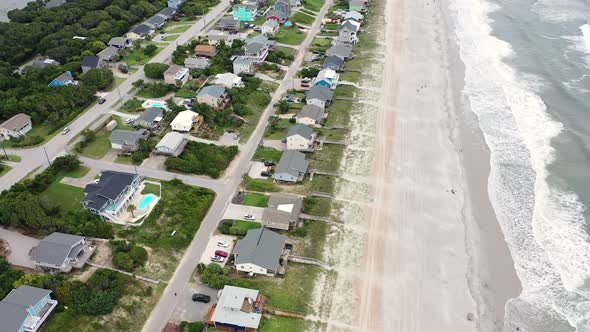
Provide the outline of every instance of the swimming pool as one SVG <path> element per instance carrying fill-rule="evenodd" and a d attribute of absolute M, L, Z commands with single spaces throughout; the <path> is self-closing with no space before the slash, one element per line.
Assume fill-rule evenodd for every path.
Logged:
<path fill-rule="evenodd" d="M 155 196 L 153 194 L 149 194 L 145 196 L 144 196 L 138 206 L 138 210 L 142 210 L 148 207 L 151 202 L 155 199 Z"/>

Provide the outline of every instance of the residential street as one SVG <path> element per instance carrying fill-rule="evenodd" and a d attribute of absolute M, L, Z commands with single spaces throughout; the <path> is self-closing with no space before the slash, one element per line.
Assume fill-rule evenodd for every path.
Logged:
<path fill-rule="evenodd" d="M 128 92 L 133 89 L 132 83 L 141 79 L 146 79 L 142 67 L 138 71 L 131 75 L 120 86 L 109 93 L 106 97 L 107 101 L 103 104 L 96 104 L 88 109 L 74 121 L 69 126 L 71 130 L 65 135 L 58 134 L 43 145 L 38 147 L 25 149 L 7 149 L 7 153 L 21 156 L 22 160 L 19 165 L 19 167 L 15 167 L 0 178 L 0 191 L 6 190 L 33 171 L 40 167 L 47 167 L 48 163 L 47 159 L 53 160 L 55 158 L 66 153 L 69 141 L 98 119 L 102 115 L 109 112 L 132 97 Z M 190 28 L 179 36 L 175 42 L 169 44 L 149 62 L 169 62 L 172 54 L 176 48 L 177 44 L 186 43 L 189 39 L 198 35 L 205 26 L 221 14 L 223 14 L 229 5 L 229 0 L 224 0 Z M 121 96 L 120 102 L 119 95 Z"/>
<path fill-rule="evenodd" d="M 208 242 L 209 237 L 213 234 L 219 221 L 221 220 L 225 210 L 242 180 L 242 175 L 246 173 L 250 165 L 250 161 L 264 133 L 269 118 L 275 111 L 274 106 L 292 85 L 292 81 L 304 60 L 305 52 L 310 46 L 315 35 L 319 32 L 321 20 L 326 14 L 333 1 L 326 1 L 323 6 L 313 25 L 305 39 L 299 47 L 299 51 L 268 106 L 265 110 L 256 129 L 249 140 L 243 147 L 233 163 L 236 167 L 231 167 L 231 173 L 226 175 L 224 184 L 217 192 L 217 196 L 208 213 L 182 259 L 161 298 L 143 327 L 143 331 L 150 332 L 160 332 L 169 320 L 179 301 L 177 294 L 184 296 L 192 291 L 188 288 L 189 281 Z"/>

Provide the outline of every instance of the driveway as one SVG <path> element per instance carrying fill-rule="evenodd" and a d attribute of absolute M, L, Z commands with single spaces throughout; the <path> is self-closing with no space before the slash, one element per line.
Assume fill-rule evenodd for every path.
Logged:
<path fill-rule="evenodd" d="M 33 262 L 29 257 L 29 253 L 31 249 L 39 244 L 39 240 L 21 234 L 15 231 L 12 231 L 4 228 L 0 228 L 0 238 L 8 243 L 9 249 L 11 252 L 9 256 L 8 255 L 8 260 L 11 264 L 19 266 L 28 268 L 35 269 L 35 266 Z"/>
<path fill-rule="evenodd" d="M 269 167 L 264 166 L 264 162 L 259 162 L 253 161 L 248 171 L 248 176 L 255 179 L 267 179 L 267 177 L 261 176 L 261 172 L 263 171 L 267 171 Z"/>
<path fill-rule="evenodd" d="M 244 215 L 249 214 L 253 214 L 256 218 L 255 222 L 260 222 L 264 208 L 258 207 L 249 206 L 234 204 L 229 204 L 223 216 L 223 219 L 244 220 Z"/>
<path fill-rule="evenodd" d="M 286 144 L 284 143 L 280 140 L 272 140 L 266 139 L 262 141 L 264 147 L 268 147 L 273 148 L 277 150 L 282 151 L 286 150 Z"/>
<path fill-rule="evenodd" d="M 203 284 L 199 284 L 189 283 L 184 289 L 182 293 L 177 293 L 177 303 L 171 319 L 173 322 L 190 321 L 204 321 L 210 307 L 217 302 L 217 296 L 218 290 L 209 287 Z M 209 303 L 196 302 L 192 301 L 192 294 L 199 293 L 208 295 L 212 298 Z"/>
<path fill-rule="evenodd" d="M 159 155 L 153 155 L 148 158 L 145 159 L 141 165 L 143 167 L 148 167 L 153 169 L 162 170 L 166 170 L 166 168 L 164 164 L 167 157 Z"/>
<path fill-rule="evenodd" d="M 235 237 L 229 235 L 225 235 L 219 234 L 220 235 L 215 235 L 211 237 L 204 251 L 202 257 L 201 255 L 200 263 L 209 264 L 211 263 L 211 258 L 214 254 L 216 250 L 221 250 L 227 252 L 229 256 L 233 248 Z M 229 245 L 228 248 L 225 248 L 217 246 L 217 241 L 221 241 L 219 240 L 223 240 L 227 241 Z M 224 267 L 228 259 L 226 259 L 221 263 L 217 263 Z"/>

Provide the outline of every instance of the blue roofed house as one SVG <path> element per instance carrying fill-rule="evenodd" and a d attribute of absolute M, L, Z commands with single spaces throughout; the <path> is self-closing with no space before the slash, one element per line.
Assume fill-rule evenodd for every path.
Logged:
<path fill-rule="evenodd" d="M 241 4 L 237 4 L 232 7 L 232 14 L 234 18 L 235 19 L 241 22 L 249 22 L 254 21 L 255 18 L 257 14 L 257 7 L 258 6 Z"/>
<path fill-rule="evenodd" d="M 75 81 L 70 71 L 66 71 L 51 81 L 48 86 L 51 87 L 55 87 L 67 85 L 77 85 L 78 83 L 79 82 Z"/>
<path fill-rule="evenodd" d="M 339 73 L 338 73 L 334 70 L 329 68 L 325 68 L 320 71 L 314 81 L 314 85 L 317 86 L 324 86 L 330 89 L 335 89 L 338 83 L 339 79 Z"/>
<path fill-rule="evenodd" d="M 142 185 L 142 177 L 136 174 L 126 173 L 114 171 L 103 171 L 99 179 L 96 181 L 87 185 L 84 190 L 85 195 L 82 201 L 83 207 L 91 213 L 98 215 L 111 222 L 120 222 L 119 218 L 125 213 L 125 209 L 136 196 L 140 194 L 140 188 Z"/>
<path fill-rule="evenodd" d="M 38 331 L 41 326 L 56 307 L 58 302 L 52 299 L 50 295 L 53 291 L 29 286 L 21 286 L 11 291 L 0 303 L 0 331 L 5 332 L 33 332 Z"/>
<path fill-rule="evenodd" d="M 167 3 L 168 7 L 176 9 L 179 9 L 181 6 L 185 1 L 186 0 L 168 0 Z"/>

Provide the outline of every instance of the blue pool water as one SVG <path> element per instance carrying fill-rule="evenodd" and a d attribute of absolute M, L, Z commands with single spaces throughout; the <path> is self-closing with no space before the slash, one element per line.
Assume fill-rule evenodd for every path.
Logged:
<path fill-rule="evenodd" d="M 143 198 L 138 207 L 139 211 L 140 210 L 147 208 L 152 201 L 154 200 L 154 195 L 150 194 L 148 195 L 147 195 Z"/>

